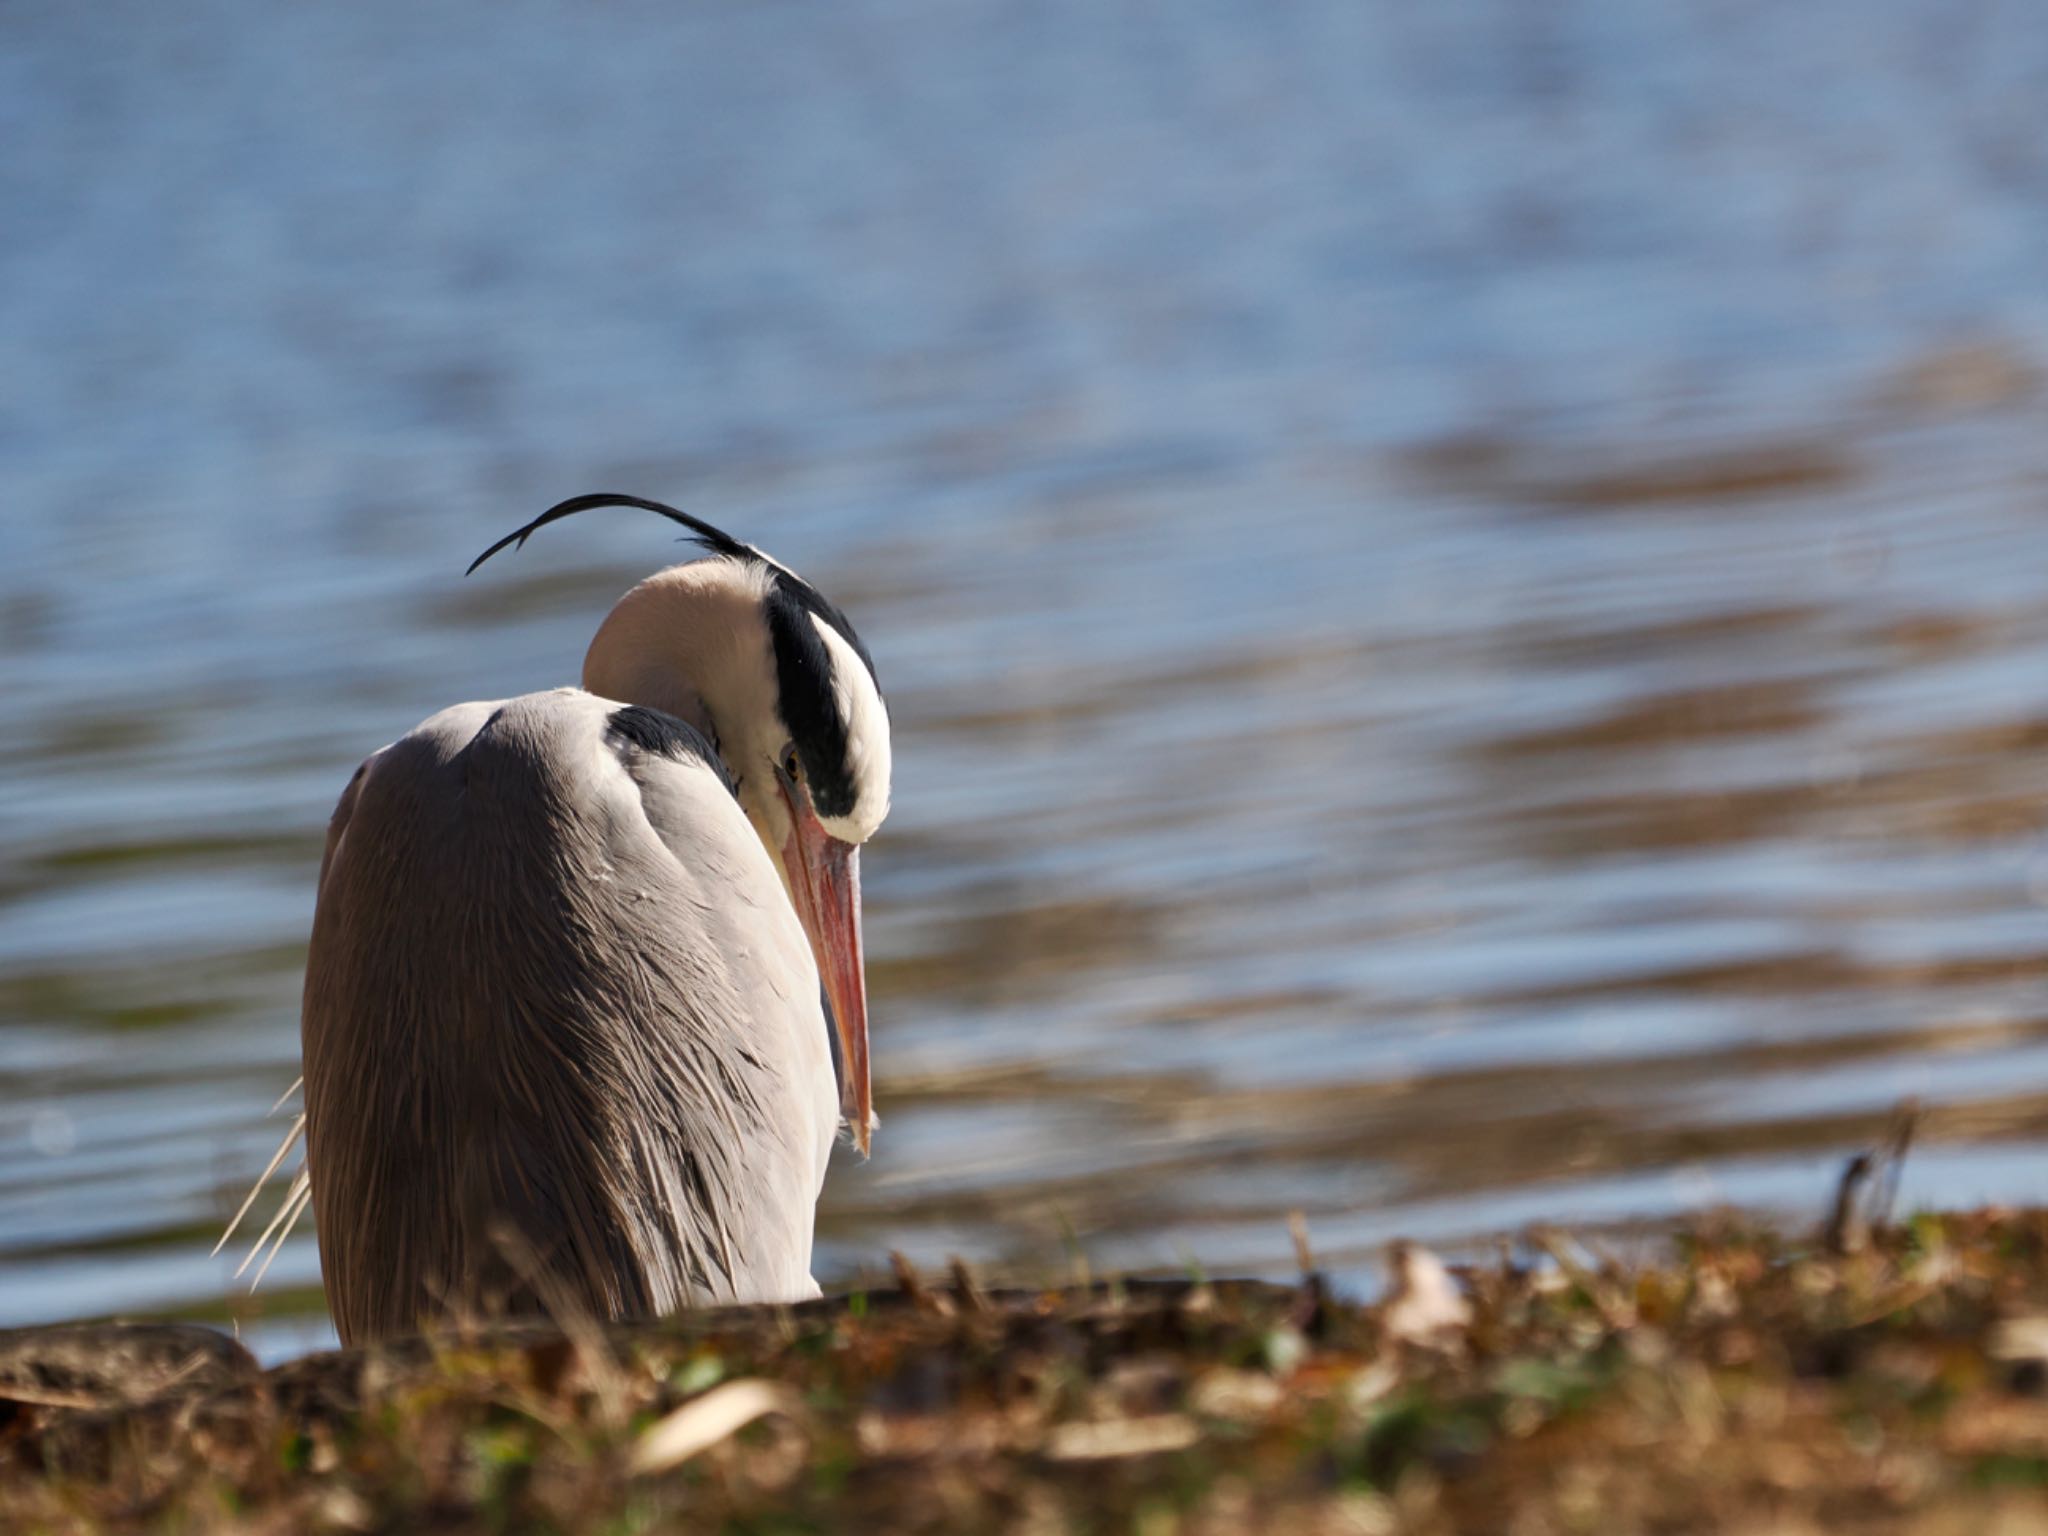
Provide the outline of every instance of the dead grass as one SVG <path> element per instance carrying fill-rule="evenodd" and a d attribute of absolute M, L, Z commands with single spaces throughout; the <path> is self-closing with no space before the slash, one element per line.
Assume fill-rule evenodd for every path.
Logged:
<path fill-rule="evenodd" d="M 545 1327 L 510 1327 L 304 1359 L 265 1374 L 223 1349 L 152 1329 L 101 1342 L 106 1378 L 95 1382 L 92 1333 L 0 1338 L 0 1528 L 10 1532 L 550 1531 L 1120 1533 L 1510 1532 L 1976 1533 L 2048 1530 L 2048 1212 L 1983 1212 L 1882 1227 L 1845 1256 L 1728 1218 L 1693 1227 L 1657 1262 L 1633 1264 L 1542 1235 L 1443 1286 L 1412 1252 L 1395 1298 L 1376 1308 L 1330 1299 L 1319 1285 L 1156 1283 L 986 1296 L 965 1277 L 799 1307 L 698 1316 L 573 1340 Z"/>

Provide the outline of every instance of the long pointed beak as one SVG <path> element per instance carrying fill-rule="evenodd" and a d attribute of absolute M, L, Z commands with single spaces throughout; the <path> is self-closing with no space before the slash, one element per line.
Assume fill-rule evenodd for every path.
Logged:
<path fill-rule="evenodd" d="M 870 1152 L 872 1109 L 862 937 L 858 846 L 833 838 L 820 824 L 801 790 L 786 793 L 794 828 L 783 853 L 799 916 L 808 936 L 837 1030 L 842 1072 L 842 1113 L 850 1125 L 856 1146 L 864 1157 Z"/>

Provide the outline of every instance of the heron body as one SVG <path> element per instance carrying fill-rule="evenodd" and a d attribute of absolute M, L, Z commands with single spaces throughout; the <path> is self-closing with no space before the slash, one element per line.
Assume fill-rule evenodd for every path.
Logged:
<path fill-rule="evenodd" d="M 867 656 L 845 620 L 782 567 L 714 530 L 713 558 L 661 572 L 621 599 L 585 658 L 584 686 L 448 708 L 363 763 L 335 809 L 322 862 L 302 1015 L 308 1173 L 330 1310 L 344 1344 L 411 1330 L 452 1312 L 650 1315 L 694 1305 L 810 1296 L 813 1210 L 843 1113 L 864 1151 L 870 1122 L 855 850 L 887 812 L 888 726 Z"/>

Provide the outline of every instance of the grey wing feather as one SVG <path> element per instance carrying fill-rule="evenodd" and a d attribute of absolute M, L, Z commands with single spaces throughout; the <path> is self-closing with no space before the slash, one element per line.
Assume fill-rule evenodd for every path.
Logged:
<path fill-rule="evenodd" d="M 341 798 L 324 857 L 303 1005 L 308 1161 L 329 1304 L 344 1343 L 412 1328 L 453 1308 L 539 1310 L 568 1299 L 602 1318 L 651 1313 L 712 1301 L 788 1299 L 816 1292 L 808 1274 L 814 1209 L 838 1109 L 814 965 L 775 872 L 708 745 L 682 724 L 568 689 L 446 711 L 368 760 Z"/>

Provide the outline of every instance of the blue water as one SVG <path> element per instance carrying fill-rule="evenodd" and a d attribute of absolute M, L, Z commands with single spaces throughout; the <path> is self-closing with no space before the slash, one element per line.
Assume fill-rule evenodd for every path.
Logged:
<path fill-rule="evenodd" d="M 1398 1231 L 1445 1243 L 1526 1223 L 1656 1220 L 1719 1199 L 1806 1213 L 1903 1092 L 1929 1100 L 1915 1200 L 2023 1199 L 2048 1182 L 2047 530 L 2048 180 L 2048 16 L 1914 0 L 1723 4 L 846 4 L 419 7 L 369 0 L 349 7 L 12 6 L 0 82 L 0 1324 L 115 1311 L 229 1315 L 277 1348 L 321 1337 L 313 1240 L 296 1237 L 253 1300 L 206 1250 L 281 1129 L 264 1111 L 295 1074 L 297 989 L 321 825 L 356 761 L 442 704 L 566 682 L 611 596 L 677 552 L 652 520 L 597 513 L 462 581 L 472 554 L 561 495 L 603 487 L 677 499 L 796 564 L 853 613 L 876 653 L 899 737 L 896 813 L 866 862 L 881 1134 L 873 1162 L 836 1171 L 820 1226 L 825 1278 L 958 1252 L 994 1268 L 1291 1264 L 1283 1213 L 1298 1205 L 1334 1262 L 1360 1264 Z"/>

